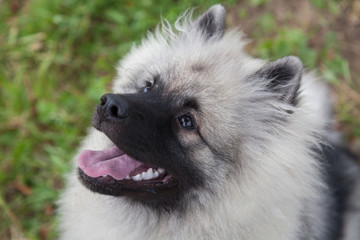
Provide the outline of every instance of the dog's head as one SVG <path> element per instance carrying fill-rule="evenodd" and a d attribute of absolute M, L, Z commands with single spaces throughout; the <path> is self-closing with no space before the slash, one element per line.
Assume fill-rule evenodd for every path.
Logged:
<path fill-rule="evenodd" d="M 296 57 L 288 57 L 266 64 L 262 61 L 247 56 L 242 49 L 244 42 L 238 32 L 231 32 L 224 34 L 225 18 L 225 9 L 220 5 L 215 5 L 193 22 L 190 18 L 191 14 L 185 14 L 175 24 L 176 32 L 165 22 L 139 46 L 133 48 L 118 67 L 119 75 L 114 84 L 113 93 L 103 95 L 93 115 L 93 126 L 107 136 L 111 141 L 113 146 L 103 151 L 85 151 L 80 155 L 78 163 L 80 180 L 88 188 L 98 193 L 115 196 L 124 196 L 153 207 L 169 209 L 184 208 L 189 201 L 200 201 L 203 196 L 214 196 L 226 187 L 227 183 L 238 176 L 250 163 L 250 155 L 254 156 L 266 142 L 267 136 L 272 135 L 280 125 L 285 123 L 296 107 L 298 90 L 302 72 L 302 64 Z"/>

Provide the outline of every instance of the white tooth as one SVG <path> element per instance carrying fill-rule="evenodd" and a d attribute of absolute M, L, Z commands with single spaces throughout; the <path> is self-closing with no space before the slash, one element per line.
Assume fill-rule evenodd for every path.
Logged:
<path fill-rule="evenodd" d="M 136 174 L 138 175 L 131 177 L 132 180 L 137 181 L 141 181 L 142 179 L 141 175 L 140 174 Z"/>
<path fill-rule="evenodd" d="M 152 179 L 154 175 L 153 170 L 152 168 L 149 168 L 147 172 L 147 179 Z"/>
<path fill-rule="evenodd" d="M 107 177 L 109 175 L 102 175 L 102 177 Z"/>
<path fill-rule="evenodd" d="M 155 177 L 153 178 L 157 178 L 159 176 L 159 172 L 157 171 L 155 171 L 154 175 Z"/>
<path fill-rule="evenodd" d="M 161 168 L 160 168 L 159 167 L 158 172 L 161 174 L 165 172 L 165 170 Z"/>
<path fill-rule="evenodd" d="M 130 176 L 128 175 L 124 178 L 127 180 L 131 179 L 130 178 Z"/>
<path fill-rule="evenodd" d="M 144 180 L 148 180 L 154 178 L 154 176 L 153 169 L 151 168 L 149 168 L 146 173 L 144 172 L 143 171 L 142 176 Z"/>

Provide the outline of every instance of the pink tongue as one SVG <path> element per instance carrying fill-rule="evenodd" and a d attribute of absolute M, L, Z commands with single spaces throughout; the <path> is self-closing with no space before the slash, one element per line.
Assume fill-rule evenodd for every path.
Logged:
<path fill-rule="evenodd" d="M 122 180 L 133 170 L 143 164 L 128 156 L 117 147 L 115 146 L 109 148 L 102 151 L 98 151 L 84 150 L 80 155 L 78 159 L 78 165 L 88 176 L 93 177 L 97 177 L 105 175 L 109 175 L 118 180 Z"/>

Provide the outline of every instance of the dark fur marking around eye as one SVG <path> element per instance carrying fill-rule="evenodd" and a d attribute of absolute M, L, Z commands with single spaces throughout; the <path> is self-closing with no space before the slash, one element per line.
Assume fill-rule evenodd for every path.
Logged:
<path fill-rule="evenodd" d="M 155 75 L 152 80 L 148 81 L 145 82 L 145 86 L 141 89 L 141 92 L 146 93 L 152 90 L 152 89 L 155 85 L 160 79 L 160 76 L 159 75 Z"/>
<path fill-rule="evenodd" d="M 160 80 L 160 76 L 159 75 L 155 75 L 153 78 L 153 85 L 154 85 Z"/>

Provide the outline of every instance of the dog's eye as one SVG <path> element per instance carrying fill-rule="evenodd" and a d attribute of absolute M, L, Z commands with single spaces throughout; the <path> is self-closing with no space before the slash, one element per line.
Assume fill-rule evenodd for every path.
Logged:
<path fill-rule="evenodd" d="M 146 84 L 147 85 L 143 88 L 143 92 L 146 93 L 150 91 L 153 85 L 152 83 L 147 81 Z"/>
<path fill-rule="evenodd" d="M 182 128 L 190 130 L 191 129 L 195 129 L 195 127 L 193 119 L 191 115 L 187 114 L 186 114 L 184 115 L 183 115 L 179 117 L 178 118 L 179 123 Z"/>

